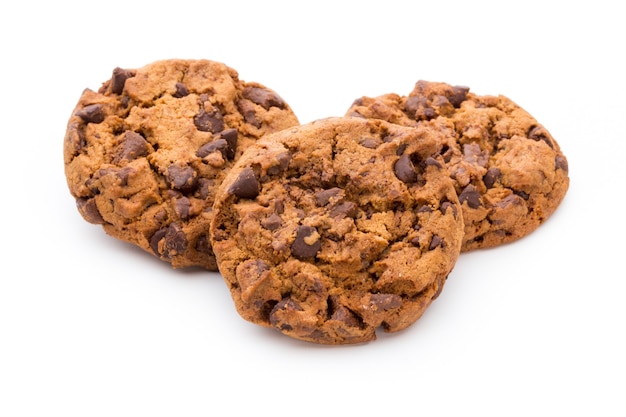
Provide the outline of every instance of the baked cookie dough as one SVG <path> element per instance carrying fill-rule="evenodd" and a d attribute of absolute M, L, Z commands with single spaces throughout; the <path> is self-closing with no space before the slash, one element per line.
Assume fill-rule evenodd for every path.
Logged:
<path fill-rule="evenodd" d="M 111 77 L 96 92 L 88 89 L 83 92 L 68 122 L 64 145 L 65 172 L 70 192 L 75 198 L 79 212 L 89 223 L 101 224 L 108 235 L 134 244 L 176 267 L 198 266 L 215 271 L 217 266 L 208 235 L 214 194 L 228 170 L 247 147 L 266 134 L 299 124 L 291 108 L 277 93 L 258 83 L 240 80 L 236 71 L 221 63 L 205 60 L 185 60 L 173 59 L 154 62 L 140 69 L 114 69 Z"/>
<path fill-rule="evenodd" d="M 212 224 L 212 247 L 239 314 L 248 321 L 277 330 L 290 337 L 319 344 L 350 344 L 375 340 L 377 327 L 391 333 L 404 329 L 416 321 L 439 294 L 459 255 L 463 231 L 463 220 L 457 194 L 444 162 L 441 132 L 426 127 L 408 128 L 381 121 L 358 118 L 328 118 L 265 136 L 249 147 L 228 173 L 216 196 Z"/>
<path fill-rule="evenodd" d="M 462 212 L 465 222 L 465 234 L 462 251 L 491 247 L 516 240 L 532 232 L 554 212 L 563 199 L 569 186 L 568 163 L 558 144 L 545 127 L 540 124 L 526 111 L 505 96 L 478 96 L 463 86 L 452 86 L 445 83 L 418 81 L 408 97 L 392 93 L 376 97 L 363 97 L 356 99 L 345 115 L 371 119 L 379 119 L 405 126 L 422 128 L 429 126 L 445 133 L 442 155 L 453 179 L 462 207 Z"/>

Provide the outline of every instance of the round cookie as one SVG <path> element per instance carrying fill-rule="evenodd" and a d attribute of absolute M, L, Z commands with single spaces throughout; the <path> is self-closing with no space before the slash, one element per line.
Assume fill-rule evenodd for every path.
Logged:
<path fill-rule="evenodd" d="M 373 98 L 363 97 L 356 100 L 347 112 L 347 116 L 378 119 L 405 126 L 417 127 L 429 126 L 446 133 L 443 156 L 453 178 L 462 207 L 465 224 L 465 234 L 462 251 L 491 247 L 516 240 L 532 232 L 554 212 L 563 199 L 569 186 L 568 163 L 559 146 L 550 133 L 527 112 L 505 96 L 477 96 L 466 87 L 434 82 L 418 81 L 410 95 L 388 94 Z"/>
<path fill-rule="evenodd" d="M 346 344 L 375 340 L 377 327 L 389 332 L 402 330 L 416 321 L 439 294 L 460 253 L 463 225 L 458 198 L 443 161 L 441 132 L 424 128 L 411 129 L 377 120 L 350 118 L 328 118 L 266 136 L 247 149 L 228 174 L 218 191 L 214 207 L 212 243 L 221 272 L 228 285 L 238 312 L 244 319 L 262 326 L 271 327 L 293 338 L 321 344 Z"/>
<path fill-rule="evenodd" d="M 83 92 L 68 122 L 64 145 L 65 172 L 70 192 L 75 197 L 79 212 L 89 223 L 101 224 L 108 235 L 134 244 L 176 267 L 200 266 L 210 270 L 218 270 L 208 235 L 214 194 L 228 170 L 246 148 L 263 135 L 299 124 L 291 108 L 277 93 L 260 84 L 240 80 L 236 71 L 221 63 L 205 60 L 185 60 L 173 59 L 154 62 L 140 69 L 116 69 L 98 91 L 88 89 Z"/>

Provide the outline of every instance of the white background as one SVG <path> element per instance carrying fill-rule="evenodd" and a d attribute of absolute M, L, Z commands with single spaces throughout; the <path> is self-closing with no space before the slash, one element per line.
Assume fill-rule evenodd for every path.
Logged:
<path fill-rule="evenodd" d="M 281 415 L 568 416 L 626 416 L 626 298 L 624 194 L 626 143 L 625 28 L 619 2 L 598 0 L 593 2 L 377 1 L 211 1 L 139 2 L 114 0 L 103 2 L 3 2 L 0 8 L 1 203 L 0 354 L 0 416 L 166 416 Z M 291 105 L 302 123 L 343 114 L 356 97 L 394 92 L 407 95 L 418 79 L 466 85 L 478 94 L 504 94 L 526 109 L 555 136 L 569 160 L 571 185 L 565 200 L 548 222 L 527 238 L 506 246 L 461 255 L 441 296 L 417 323 L 405 331 L 359 346 L 327 347 L 300 342 L 241 320 L 219 275 L 198 269 L 176 270 L 131 245 L 117 241 L 80 217 L 65 183 L 61 148 L 67 120 L 84 87 L 97 89 L 116 66 L 134 68 L 165 58 L 204 58 L 222 62 L 237 70 L 244 81 L 257 81 L 277 91 Z"/>

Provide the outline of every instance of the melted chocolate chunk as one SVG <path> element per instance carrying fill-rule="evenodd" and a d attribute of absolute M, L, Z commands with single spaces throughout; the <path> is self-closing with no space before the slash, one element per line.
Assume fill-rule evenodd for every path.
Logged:
<path fill-rule="evenodd" d="M 95 199 L 77 199 L 76 203 L 78 210 L 86 221 L 93 224 L 104 224 L 106 223 L 102 217 L 96 205 Z"/>
<path fill-rule="evenodd" d="M 176 223 L 172 223 L 168 227 L 164 237 L 165 241 L 166 256 L 170 257 L 174 255 L 182 254 L 186 249 L 188 244 L 186 236 L 180 225 Z"/>
<path fill-rule="evenodd" d="M 192 189 L 195 187 L 197 174 L 193 168 L 188 166 L 170 165 L 167 171 L 167 178 L 172 188 L 183 191 L 187 191 Z"/>
<path fill-rule="evenodd" d="M 366 148 L 373 149 L 375 149 L 380 145 L 381 141 L 375 138 L 368 137 L 366 138 L 362 138 L 359 142 L 360 145 Z"/>
<path fill-rule="evenodd" d="M 189 92 L 187 88 L 183 83 L 179 82 L 175 85 L 176 90 L 174 94 L 173 93 L 173 97 L 177 98 L 181 98 L 186 96 L 190 93 Z"/>
<path fill-rule="evenodd" d="M 245 122 L 257 128 L 260 128 L 262 124 L 258 118 L 257 120 L 254 104 L 248 100 L 239 100 L 237 104 L 239 111 L 243 115 Z"/>
<path fill-rule="evenodd" d="M 288 331 L 293 329 L 293 327 L 286 323 L 282 323 L 280 319 L 280 315 L 276 315 L 280 311 L 287 314 L 299 311 L 303 311 L 302 307 L 295 301 L 288 297 L 282 300 L 275 305 L 271 311 L 269 315 L 269 320 L 271 325 L 283 331 Z"/>
<path fill-rule="evenodd" d="M 289 166 L 290 160 L 291 162 L 292 157 L 291 153 L 287 152 L 281 152 L 280 154 L 276 155 L 276 159 L 279 165 L 274 165 L 270 166 L 267 170 L 267 175 L 277 175 L 286 170 Z"/>
<path fill-rule="evenodd" d="M 224 128 L 223 116 L 219 111 L 215 110 L 208 112 L 202 108 L 199 113 L 194 118 L 194 123 L 198 130 L 208 132 L 217 133 L 221 132 Z"/>
<path fill-rule="evenodd" d="M 317 232 L 316 228 L 310 226 L 300 225 L 296 231 L 296 237 L 291 246 L 291 251 L 294 256 L 301 259 L 310 258 L 314 257 L 321 248 L 321 242 L 319 237 L 312 241 L 311 235 Z"/>
<path fill-rule="evenodd" d="M 188 244 L 187 238 L 181 226 L 177 223 L 173 223 L 168 226 L 160 229 L 154 233 L 150 240 L 150 246 L 155 255 L 169 259 L 173 256 L 180 255 L 186 251 Z M 160 246 L 163 248 L 161 253 Z"/>
<path fill-rule="evenodd" d="M 432 250 L 438 247 L 442 247 L 443 248 L 445 247 L 445 243 L 442 238 L 437 235 L 433 235 L 429 246 L 429 250 Z"/>
<path fill-rule="evenodd" d="M 457 207 L 448 201 L 446 201 L 442 203 L 440 207 L 440 211 L 445 215 L 449 209 L 452 210 L 453 215 L 456 219 L 457 215 Z"/>
<path fill-rule="evenodd" d="M 442 165 L 435 159 L 431 157 L 429 157 L 424 160 L 424 164 L 427 166 L 434 166 L 440 169 L 442 168 Z"/>
<path fill-rule="evenodd" d="M 550 138 L 548 134 L 543 127 L 539 126 L 533 126 L 529 131 L 527 135 L 530 139 L 537 141 L 544 141 L 550 148 L 554 147 L 551 139 Z"/>
<path fill-rule="evenodd" d="M 138 158 L 147 156 L 149 153 L 149 143 L 139 134 L 132 131 L 126 131 L 124 134 L 116 150 L 114 161 L 116 163 L 122 160 L 126 160 L 130 161 Z"/>
<path fill-rule="evenodd" d="M 411 118 L 415 119 L 418 111 L 419 110 L 427 107 L 427 101 L 425 98 L 416 96 L 409 96 L 406 100 L 404 106 L 404 110 Z"/>
<path fill-rule="evenodd" d="M 315 193 L 315 199 L 318 206 L 324 206 L 329 203 L 330 199 L 337 196 L 341 194 L 341 189 L 336 187 L 333 188 L 319 191 Z"/>
<path fill-rule="evenodd" d="M 492 188 L 501 175 L 501 170 L 498 168 L 490 168 L 487 172 L 483 178 L 484 185 L 488 188 Z"/>
<path fill-rule="evenodd" d="M 105 120 L 105 114 L 103 105 L 99 104 L 92 104 L 87 106 L 76 112 L 76 115 L 80 117 L 83 120 L 88 123 L 93 123 L 98 124 Z"/>
<path fill-rule="evenodd" d="M 150 239 L 150 246 L 155 255 L 160 256 L 159 246 L 159 242 L 164 238 L 167 231 L 167 227 L 158 230 L 154 233 Z"/>
<path fill-rule="evenodd" d="M 408 155 L 404 154 L 406 155 L 402 155 L 394 165 L 394 171 L 397 178 L 406 183 L 414 183 L 417 179 L 417 174 L 415 168 Z"/>
<path fill-rule="evenodd" d="M 174 199 L 174 210 L 180 219 L 186 220 L 189 216 L 189 213 L 191 206 L 190 200 L 186 197 L 182 197 Z"/>
<path fill-rule="evenodd" d="M 197 157 L 203 158 L 216 151 L 220 151 L 225 159 L 226 159 L 228 144 L 225 139 L 217 139 L 204 145 L 199 148 L 196 153 Z"/>
<path fill-rule="evenodd" d="M 254 87 L 246 87 L 243 91 L 243 97 L 261 106 L 267 110 L 271 107 L 285 108 L 285 103 L 281 97 L 274 92 L 262 88 Z"/>
<path fill-rule="evenodd" d="M 238 141 L 238 131 L 233 128 L 228 129 L 224 130 L 220 133 L 220 138 L 226 141 L 227 144 L 226 153 L 225 155 L 227 159 L 232 160 L 235 158 Z"/>
<path fill-rule="evenodd" d="M 568 172 L 568 162 L 566 158 L 560 155 L 557 155 L 555 159 L 555 165 L 557 169 L 560 169 L 566 172 Z"/>
<path fill-rule="evenodd" d="M 356 218 L 358 213 L 358 209 L 355 203 L 351 202 L 344 202 L 332 208 L 330 212 L 330 216 L 334 218 L 346 218 L 344 217 Z"/>
<path fill-rule="evenodd" d="M 402 304 L 402 299 L 399 295 L 395 294 L 371 294 L 370 299 L 370 305 L 377 310 L 382 310 L 384 311 L 400 307 Z"/>
<path fill-rule="evenodd" d="M 109 88 L 109 91 L 114 94 L 121 94 L 124 88 L 126 80 L 134 76 L 134 72 L 127 70 L 118 67 L 113 70 Z"/>
<path fill-rule="evenodd" d="M 240 198 L 250 199 L 254 199 L 258 195 L 260 191 L 260 184 L 255 175 L 251 167 L 247 167 L 242 170 L 238 177 L 233 183 L 228 190 L 229 193 L 234 195 Z"/>
<path fill-rule="evenodd" d="M 195 245 L 195 249 L 196 251 L 201 253 L 213 255 L 213 252 L 210 243 L 209 239 L 206 234 L 201 234 L 197 239 Z"/>
<path fill-rule="evenodd" d="M 447 98 L 450 102 L 455 108 L 459 108 L 462 102 L 466 100 L 467 94 L 469 91 L 469 87 L 461 86 L 454 86 L 452 89 L 452 94 Z"/>
<path fill-rule="evenodd" d="M 280 216 L 274 213 L 273 213 L 261 222 L 261 224 L 264 228 L 272 231 L 277 229 L 281 226 L 282 222 L 282 220 Z"/>
<path fill-rule="evenodd" d="M 462 205 L 465 201 L 470 208 L 476 209 L 481 206 L 480 194 L 472 184 L 468 184 L 459 195 L 459 200 Z"/>
<path fill-rule="evenodd" d="M 330 318 L 331 320 L 335 320 L 341 322 L 349 327 L 360 327 L 361 322 L 354 313 L 343 305 L 339 305 L 335 307 Z"/>

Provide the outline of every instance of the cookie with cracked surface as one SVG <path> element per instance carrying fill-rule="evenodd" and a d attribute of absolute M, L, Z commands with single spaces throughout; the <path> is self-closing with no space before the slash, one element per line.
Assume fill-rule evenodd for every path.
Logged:
<path fill-rule="evenodd" d="M 430 126 L 446 133 L 444 159 L 456 184 L 465 223 L 465 234 L 462 251 L 492 247 L 520 239 L 538 228 L 557 208 L 563 200 L 569 186 L 568 163 L 558 144 L 545 127 L 538 123 L 529 113 L 505 96 L 480 96 L 470 92 L 469 88 L 436 82 L 418 81 L 408 97 L 392 93 L 376 97 L 361 97 L 354 102 L 345 115 L 351 116 L 378 119 L 405 126 Z"/>
<path fill-rule="evenodd" d="M 293 338 L 321 344 L 351 344 L 375 340 L 378 327 L 390 332 L 401 331 L 416 321 L 439 294 L 460 253 L 463 225 L 458 198 L 443 161 L 440 132 L 424 128 L 412 129 L 377 120 L 350 118 L 328 118 L 266 136 L 247 149 L 228 174 L 218 191 L 214 208 L 212 243 L 222 273 L 239 314 L 248 321 L 275 329 Z"/>
<path fill-rule="evenodd" d="M 246 147 L 266 134 L 299 124 L 291 108 L 276 92 L 258 83 L 240 80 L 236 71 L 221 63 L 205 60 L 183 60 L 173 59 L 155 62 L 138 69 L 114 69 L 111 77 L 96 91 L 86 89 L 82 94 L 68 122 L 64 145 L 65 172 L 70 192 L 75 198 L 79 211 L 87 222 L 102 225 L 107 234 L 136 245 L 177 267 L 200 266 L 210 270 L 218 269 L 208 234 L 215 191 L 227 172 Z"/>

